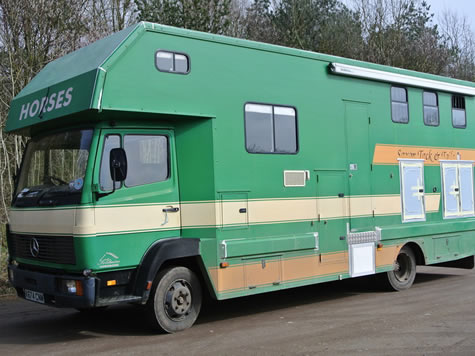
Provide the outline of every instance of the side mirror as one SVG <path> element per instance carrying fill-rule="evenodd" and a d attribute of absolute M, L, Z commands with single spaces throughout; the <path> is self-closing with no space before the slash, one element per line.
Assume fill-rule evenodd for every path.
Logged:
<path fill-rule="evenodd" d="M 110 171 L 111 177 L 114 183 L 113 185 L 115 189 L 115 182 L 120 182 L 125 180 L 127 175 L 127 159 L 125 150 L 122 148 L 115 148 L 110 151 Z"/>

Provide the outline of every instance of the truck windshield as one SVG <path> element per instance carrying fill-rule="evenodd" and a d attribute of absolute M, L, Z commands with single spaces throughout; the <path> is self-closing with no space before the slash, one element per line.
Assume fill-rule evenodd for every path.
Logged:
<path fill-rule="evenodd" d="M 89 153 L 93 130 L 88 129 L 58 133 L 31 139 L 27 146 L 23 163 L 12 205 L 16 207 L 45 206 L 52 206 L 72 204 L 78 204 L 80 200 Z"/>

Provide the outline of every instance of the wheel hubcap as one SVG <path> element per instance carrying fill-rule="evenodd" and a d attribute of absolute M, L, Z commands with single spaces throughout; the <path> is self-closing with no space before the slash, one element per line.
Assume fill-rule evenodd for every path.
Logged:
<path fill-rule="evenodd" d="M 169 317 L 173 319 L 180 319 L 184 317 L 189 314 L 192 303 L 191 293 L 191 289 L 188 283 L 184 280 L 180 280 L 172 283 L 166 294 L 165 307 L 166 312 Z"/>
<path fill-rule="evenodd" d="M 397 260 L 395 264 L 394 274 L 396 278 L 399 282 L 406 282 L 411 274 L 412 270 L 412 267 L 411 262 L 409 256 L 408 256 L 404 254 L 400 254 L 397 258 Z"/>

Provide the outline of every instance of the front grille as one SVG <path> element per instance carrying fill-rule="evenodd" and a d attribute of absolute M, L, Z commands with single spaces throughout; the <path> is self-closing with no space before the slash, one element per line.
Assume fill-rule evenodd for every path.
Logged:
<path fill-rule="evenodd" d="M 23 258 L 33 260 L 63 264 L 70 264 L 74 265 L 76 262 L 73 236 L 46 236 L 24 235 L 15 234 L 11 233 L 9 237 L 9 243 L 12 257 Z"/>

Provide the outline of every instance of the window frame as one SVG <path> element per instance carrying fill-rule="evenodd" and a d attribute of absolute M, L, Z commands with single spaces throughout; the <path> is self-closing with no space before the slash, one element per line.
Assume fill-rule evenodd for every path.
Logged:
<path fill-rule="evenodd" d="M 291 105 L 285 105 L 257 102 L 249 101 L 244 103 L 243 107 L 244 119 L 244 140 L 246 152 L 253 154 L 268 154 L 291 155 L 295 155 L 299 153 L 300 146 L 299 145 L 299 135 L 298 116 L 298 112 L 296 107 Z M 248 150 L 247 139 L 246 109 L 246 105 L 252 105 L 271 106 L 272 110 L 272 125 L 273 129 L 272 132 L 272 136 L 274 140 L 274 151 L 275 149 L 275 118 L 274 120 L 275 107 L 288 108 L 293 109 L 295 113 L 295 138 L 296 148 L 295 152 L 256 152 Z"/>
<path fill-rule="evenodd" d="M 125 149 L 125 145 L 124 141 L 126 136 L 161 136 L 165 137 L 166 141 L 167 153 L 167 175 L 165 179 L 163 180 L 147 183 L 135 185 L 127 185 L 125 180 L 124 179 L 123 185 L 128 188 L 132 188 L 152 184 L 164 182 L 170 179 L 171 178 L 170 149 L 170 143 L 168 135 L 161 134 L 157 134 L 137 133 L 139 134 L 131 133 L 127 133 L 123 135 L 122 134 L 121 147 Z M 127 151 L 125 151 L 126 153 L 127 155 Z"/>
<path fill-rule="evenodd" d="M 119 132 L 123 130 L 119 128 L 119 130 L 106 133 L 101 139 L 101 147 L 100 151 L 101 157 L 101 161 L 99 165 L 99 170 L 96 177 L 99 189 L 102 192 L 110 192 L 113 190 L 103 190 L 100 183 L 101 171 L 102 164 L 104 157 L 104 146 L 106 136 L 119 136 L 120 142 L 120 148 L 124 148 L 124 137 L 128 135 L 139 136 L 161 136 L 165 137 L 167 144 L 167 169 L 168 173 L 166 179 L 159 181 L 131 186 L 127 186 L 124 181 L 120 182 L 120 186 L 114 190 L 122 190 L 122 188 L 128 189 L 132 189 L 142 187 L 153 184 L 157 184 L 170 181 L 172 177 L 172 161 L 171 142 L 170 135 L 166 133 L 148 133 L 142 132 L 138 133 L 130 132 Z"/>
<path fill-rule="evenodd" d="M 441 185 L 442 207 L 442 213 L 443 219 L 454 219 L 470 217 L 475 217 L 475 191 L 473 186 L 474 182 L 474 161 L 460 160 L 441 160 L 440 163 Z M 444 171 L 444 165 L 452 166 L 456 166 L 456 174 L 458 194 L 457 205 L 457 213 L 447 213 L 446 192 L 446 185 Z M 468 165 L 471 165 L 471 174 L 472 182 L 471 186 L 472 190 L 472 209 L 469 213 L 465 213 L 462 209 L 462 197 L 463 195 L 461 189 L 462 184 L 460 180 L 460 168 L 464 165 L 466 169 Z"/>
<path fill-rule="evenodd" d="M 119 138 L 119 146 L 121 149 L 122 145 L 122 135 L 118 133 L 111 133 L 109 134 L 105 134 L 102 139 L 101 160 L 99 166 L 99 174 L 98 178 L 99 178 L 98 182 L 100 190 L 104 192 L 108 192 L 113 190 L 114 183 L 112 181 L 112 188 L 109 190 L 104 190 L 101 184 L 101 180 L 102 166 L 104 159 L 104 153 L 106 138 L 109 136 L 118 136 Z M 121 182 L 115 182 L 118 183 L 118 187 L 116 186 L 115 190 L 121 189 L 124 185 L 124 181 L 119 181 Z M 109 174 L 110 176 L 110 171 Z"/>
<path fill-rule="evenodd" d="M 391 85 L 390 88 L 390 105 L 391 119 L 393 123 L 400 124 L 408 124 L 410 120 L 409 100 L 409 92 L 407 87 L 401 86 Z M 393 102 L 400 103 L 405 103 L 407 107 L 407 120 L 406 122 L 396 121 L 394 120 L 393 113 Z M 406 100 L 405 102 L 397 101 L 393 100 L 392 93 L 392 88 L 397 88 L 404 89 L 406 94 Z"/>
<path fill-rule="evenodd" d="M 191 61 L 190 57 L 187 53 L 174 51 L 163 49 L 157 49 L 155 52 L 154 59 L 154 63 L 155 67 L 159 72 L 176 74 L 185 75 L 189 74 L 191 71 Z M 173 66 L 175 69 L 175 55 L 182 55 L 186 57 L 187 58 L 188 66 L 188 70 L 185 72 L 178 71 L 172 70 L 164 70 L 159 68 L 158 66 L 157 59 L 157 55 L 159 52 L 163 52 L 170 53 L 173 55 Z"/>
<path fill-rule="evenodd" d="M 423 90 L 422 94 L 423 114 L 423 121 L 425 126 L 437 127 L 440 126 L 440 112 L 439 97 L 437 91 Z M 426 122 L 425 114 L 425 110 L 426 106 L 429 107 L 436 107 L 437 109 L 437 125 L 429 124 Z M 424 93 L 430 93 L 435 94 L 436 98 L 436 106 L 426 105 L 424 101 Z"/>
<path fill-rule="evenodd" d="M 425 172 L 425 161 L 422 159 L 398 159 L 399 166 L 400 188 L 401 210 L 401 219 L 403 223 L 418 222 L 426 221 L 426 196 L 424 170 Z M 422 211 L 421 215 L 408 215 L 405 213 L 406 199 L 404 194 L 405 190 L 404 170 L 405 166 L 419 166 L 421 175 L 421 186 L 423 191 L 419 193 L 421 197 L 421 205 Z"/>
<path fill-rule="evenodd" d="M 466 103 L 466 99 L 464 95 L 454 94 L 452 94 L 451 97 L 451 110 L 452 126 L 455 128 L 461 129 L 465 129 L 467 126 L 467 116 Z M 454 109 L 458 110 L 462 110 L 454 107 L 454 98 L 456 97 L 463 98 L 463 103 L 464 109 L 463 107 L 464 115 L 464 126 L 456 126 L 454 122 L 454 117 L 453 112 L 454 114 Z"/>

